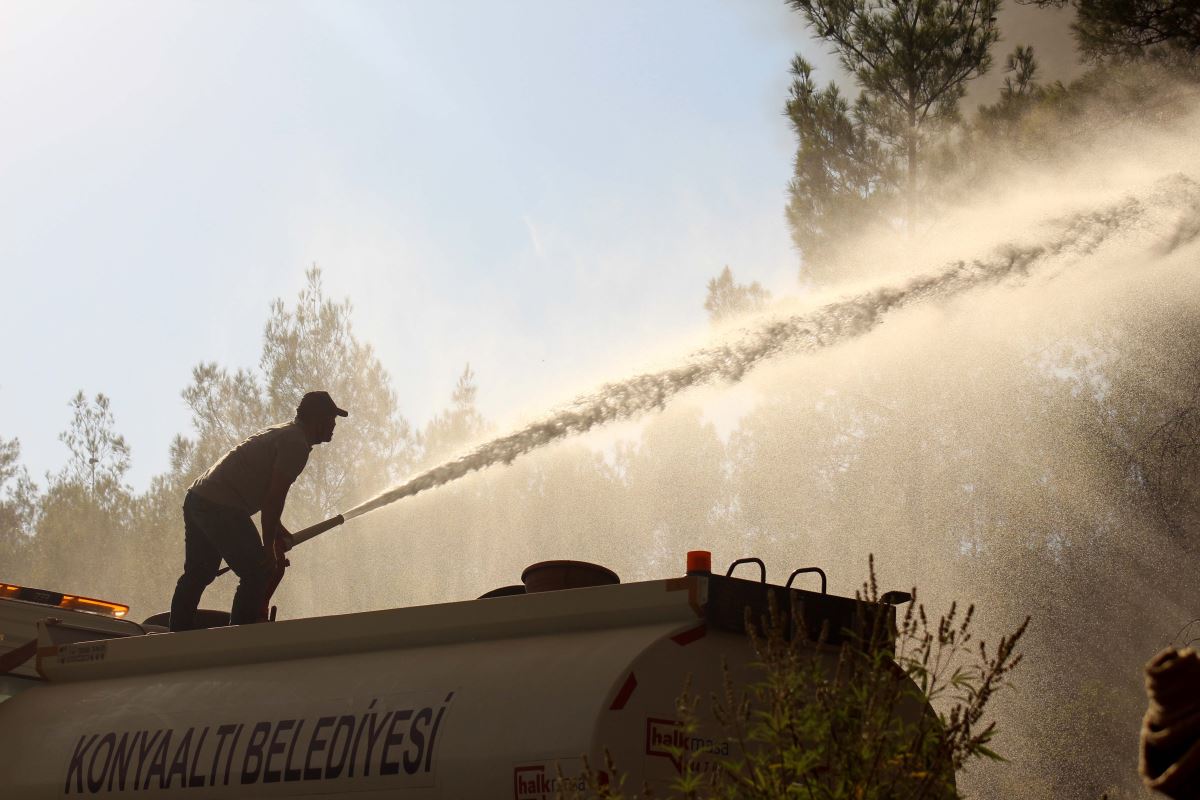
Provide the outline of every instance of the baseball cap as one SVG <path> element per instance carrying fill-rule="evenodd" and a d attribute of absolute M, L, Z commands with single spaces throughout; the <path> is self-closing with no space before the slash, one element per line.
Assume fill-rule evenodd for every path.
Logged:
<path fill-rule="evenodd" d="M 303 396 L 297 408 L 298 415 L 305 416 L 314 415 L 348 417 L 348 412 L 338 407 L 327 391 L 310 391 Z"/>

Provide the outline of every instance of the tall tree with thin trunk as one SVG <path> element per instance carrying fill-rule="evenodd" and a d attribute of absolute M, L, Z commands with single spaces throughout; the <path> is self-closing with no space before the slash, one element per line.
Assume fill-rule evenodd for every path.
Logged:
<path fill-rule="evenodd" d="M 124 479 L 131 465 L 131 450 L 117 428 L 110 400 L 102 393 L 89 400 L 81 390 L 70 400 L 71 420 L 59 438 L 70 452 L 67 461 L 57 473 L 47 475 L 48 489 L 38 498 L 35 531 L 17 575 L 10 577 L 40 586 L 103 597 L 115 586 L 133 586 L 140 580 L 145 564 L 138 551 L 138 537 L 133 524 L 134 494 Z"/>
<path fill-rule="evenodd" d="M 69 428 L 58 437 L 70 449 L 71 457 L 59 476 L 60 480 L 86 485 L 94 495 L 99 489 L 120 483 L 130 466 L 130 450 L 124 438 L 114 431 L 114 419 L 109 398 L 100 392 L 90 403 L 80 390 L 71 400 L 72 420 Z"/>
<path fill-rule="evenodd" d="M 923 153 L 934 131 L 958 118 L 958 107 L 968 81 L 986 72 L 991 62 L 990 50 L 999 35 L 995 20 L 1000 0 L 788 0 L 790 6 L 802 13 L 819 37 L 832 44 L 844 68 L 853 75 L 861 91 L 852 113 L 833 88 L 818 92 L 811 79 L 811 67 L 800 59 L 792 65 L 795 81 L 787 110 L 799 140 L 796 180 L 792 181 L 789 216 L 793 226 L 815 223 L 801 212 L 843 214 L 846 208 L 836 203 L 814 203 L 808 192 L 868 198 L 896 180 L 903 200 L 903 217 L 909 230 L 918 211 Z M 825 171 L 828 186 L 810 178 L 813 171 Z M 825 224 L 832 231 L 840 228 L 835 224 Z"/>

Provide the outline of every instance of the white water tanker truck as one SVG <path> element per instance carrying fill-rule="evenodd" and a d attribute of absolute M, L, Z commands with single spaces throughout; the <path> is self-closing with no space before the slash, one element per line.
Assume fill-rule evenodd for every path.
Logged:
<path fill-rule="evenodd" d="M 782 610 L 799 600 L 808 630 L 826 629 L 827 644 L 810 643 L 812 657 L 834 659 L 833 647 L 863 625 L 863 603 L 825 593 L 823 572 L 820 591 L 806 591 L 756 580 L 711 574 L 705 563 L 691 560 L 683 577 L 621 584 L 610 570 L 578 562 L 545 562 L 525 570 L 523 583 L 470 601 L 175 633 L 117 618 L 126 610 L 118 604 L 72 605 L 54 592 L 0 591 L 0 664 L 0 798 L 20 800 L 82 796 L 186 798 L 553 798 L 567 784 L 580 786 L 585 753 L 593 766 L 603 767 L 606 749 L 633 791 L 644 785 L 666 790 L 690 755 L 701 768 L 729 751 L 702 703 L 699 730 L 684 730 L 675 703 L 689 675 L 693 694 L 705 698 L 722 687 L 722 658 L 737 676 L 752 677 L 745 611 L 761 619 L 772 594 Z M 866 610 L 894 622 L 895 608 L 879 603 Z"/>

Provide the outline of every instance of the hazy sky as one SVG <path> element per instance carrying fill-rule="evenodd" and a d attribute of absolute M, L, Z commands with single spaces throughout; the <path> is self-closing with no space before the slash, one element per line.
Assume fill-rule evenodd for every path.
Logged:
<path fill-rule="evenodd" d="M 782 113 L 789 60 L 798 48 L 830 78 L 834 62 L 806 36 L 800 18 L 776 0 L 433 2 L 0 2 L 0 274 L 3 279 L 0 438 L 20 438 L 24 460 L 38 481 L 68 456 L 57 437 L 69 421 L 68 399 L 78 390 L 106 393 L 134 455 L 130 482 L 139 489 L 165 467 L 170 436 L 189 429 L 181 394 L 196 362 L 212 360 L 228 368 L 256 367 L 269 303 L 278 296 L 291 303 L 310 264 L 322 266 L 328 295 L 352 300 L 357 334 L 374 345 L 399 394 L 402 412 L 417 425 L 440 409 L 466 361 L 477 371 L 483 413 L 499 420 L 574 393 L 665 346 L 705 330 L 705 282 L 729 263 L 739 280 L 758 280 L 777 291 L 790 291 L 798 266 L 781 213 L 795 144 Z M 1053 79 L 1071 64 L 1066 50 L 1043 54 Z"/>

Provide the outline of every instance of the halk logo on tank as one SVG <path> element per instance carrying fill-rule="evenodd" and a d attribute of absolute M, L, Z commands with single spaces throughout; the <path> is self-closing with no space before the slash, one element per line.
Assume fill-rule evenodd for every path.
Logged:
<path fill-rule="evenodd" d="M 312 782 L 314 787 L 353 784 L 354 788 L 420 787 L 434 785 L 438 735 L 455 692 L 445 692 L 432 697 L 411 694 L 371 699 L 362 710 L 353 713 L 301 714 L 249 721 L 217 721 L 185 727 L 86 732 L 79 735 L 66 764 L 64 794 L 94 794 L 131 791 L 190 789 L 227 789 L 230 795 L 244 796 L 247 787 L 277 783 Z"/>
<path fill-rule="evenodd" d="M 514 800 L 554 800 L 564 794 L 582 795 L 588 787 L 584 774 L 583 759 L 576 757 L 565 757 L 540 762 L 528 763 L 515 766 L 513 780 Z"/>
<path fill-rule="evenodd" d="M 682 722 L 668 719 L 648 718 L 646 722 L 646 739 L 645 752 L 647 756 L 661 757 L 669 760 L 676 771 L 682 774 L 685 761 L 690 761 L 693 771 L 708 771 L 712 769 L 711 756 L 729 756 L 729 743 L 690 733 Z"/>

